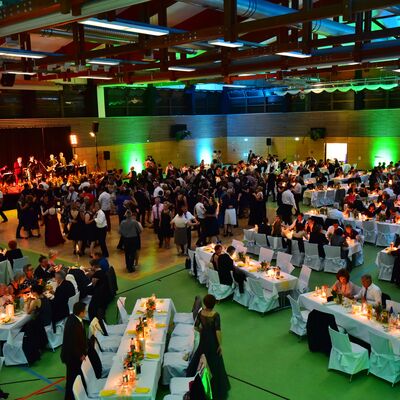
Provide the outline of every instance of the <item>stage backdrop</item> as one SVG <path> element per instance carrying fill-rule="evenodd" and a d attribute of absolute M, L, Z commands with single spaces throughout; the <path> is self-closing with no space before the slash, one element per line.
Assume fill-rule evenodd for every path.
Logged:
<path fill-rule="evenodd" d="M 41 128 L 20 128 L 0 129 L 0 143 L 3 143 L 0 147 L 0 167 L 7 165 L 11 170 L 15 161 L 19 155 L 23 158 L 23 164 L 26 166 L 29 156 L 34 155 L 36 159 L 44 163 L 49 160 L 49 155 L 53 154 L 58 157 L 59 152 L 63 152 L 68 163 L 72 158 L 72 150 L 69 141 L 70 127 L 65 127 Z"/>

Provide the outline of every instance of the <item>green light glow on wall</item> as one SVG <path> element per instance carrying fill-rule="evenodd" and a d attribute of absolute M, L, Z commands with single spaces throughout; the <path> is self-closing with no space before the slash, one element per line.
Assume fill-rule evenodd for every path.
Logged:
<path fill-rule="evenodd" d="M 127 144 L 123 146 L 120 157 L 121 164 L 124 171 L 128 172 L 131 166 L 134 166 L 136 172 L 138 173 L 142 171 L 144 167 L 144 163 L 146 155 L 145 152 L 145 145 L 141 143 L 137 143 L 133 144 Z"/>
<path fill-rule="evenodd" d="M 373 142 L 371 152 L 370 154 L 371 158 L 370 160 L 372 165 L 374 166 L 384 162 L 389 163 L 390 161 L 397 162 L 400 158 L 400 154 L 398 142 L 398 138 L 377 138 Z"/>

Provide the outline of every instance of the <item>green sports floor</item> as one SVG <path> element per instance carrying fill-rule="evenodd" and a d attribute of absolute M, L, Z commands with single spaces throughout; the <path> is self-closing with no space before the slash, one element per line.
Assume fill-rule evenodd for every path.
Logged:
<path fill-rule="evenodd" d="M 234 400 L 265 400 L 274 399 L 313 400 L 347 399 L 380 400 L 400 399 L 400 384 L 393 388 L 390 384 L 364 372 L 359 373 L 350 384 L 348 376 L 327 370 L 328 357 L 322 354 L 309 352 L 306 340 L 299 341 L 297 337 L 289 332 L 290 308 L 263 316 L 255 312 L 250 311 L 229 299 L 217 305 L 216 309 L 221 315 L 223 339 L 223 355 L 232 386 L 229 399 Z M 63 399 L 64 376 L 65 370 L 60 361 L 59 350 L 54 353 L 46 351 L 41 360 L 30 367 L 4 367 L 0 373 L 0 387 L 5 391 L 10 393 L 10 399 L 21 399 L 54 400 Z M 172 297 L 178 312 L 189 312 L 195 295 L 205 295 L 206 289 L 189 276 L 183 265 L 177 265 L 166 270 L 143 279 L 135 281 L 119 279 L 119 294 L 127 297 L 127 309 L 131 310 L 137 298 L 148 296 L 154 293 L 159 297 Z M 377 250 L 375 246 L 365 245 L 364 249 L 365 259 L 364 266 L 355 268 L 352 272 L 352 280 L 358 283 L 363 273 L 368 272 L 377 278 L 377 271 L 374 263 Z M 333 274 L 312 271 L 310 287 L 325 284 L 332 284 L 335 278 Z M 400 290 L 387 282 L 377 282 L 381 289 L 390 294 L 393 300 L 400 301 Z M 107 320 L 111 323 L 115 322 L 117 314 L 115 300 L 108 310 Z M 158 391 L 157 400 L 168 394 L 168 389 L 160 386 Z M 37 259 L 38 253 L 23 251 L 31 259 Z M 300 273 L 297 268 L 295 274 Z"/>

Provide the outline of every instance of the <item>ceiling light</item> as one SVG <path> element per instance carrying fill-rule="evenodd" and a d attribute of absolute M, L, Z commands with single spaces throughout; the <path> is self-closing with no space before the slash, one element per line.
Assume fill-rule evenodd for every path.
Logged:
<path fill-rule="evenodd" d="M 239 42 L 229 42 L 225 41 L 222 39 L 218 39 L 214 40 L 208 41 L 208 44 L 225 47 L 234 48 L 238 48 L 243 46 L 243 43 Z"/>
<path fill-rule="evenodd" d="M 229 84 L 225 84 L 222 86 L 229 88 L 236 88 L 238 89 L 243 88 L 247 88 L 247 86 L 245 85 L 241 85 Z"/>
<path fill-rule="evenodd" d="M 103 58 L 95 58 L 97 59 L 93 59 L 86 61 L 90 64 L 103 65 L 112 66 L 119 65 L 120 61 L 119 60 Z"/>
<path fill-rule="evenodd" d="M 23 50 L 16 49 L 2 48 L 0 46 L 0 56 L 14 57 L 19 58 L 26 58 L 37 59 L 44 58 L 48 55 L 46 53 L 38 52 L 34 52 Z"/>
<path fill-rule="evenodd" d="M 311 54 L 306 54 L 294 51 L 290 51 L 288 52 L 283 52 L 275 53 L 278 55 L 290 57 L 299 58 L 307 58 L 311 57 Z"/>
<path fill-rule="evenodd" d="M 393 70 L 393 72 L 395 72 L 400 73 L 400 69 L 397 69 Z"/>
<path fill-rule="evenodd" d="M 31 72 L 15 71 L 2 71 L 2 73 L 12 74 L 17 75 L 27 75 L 32 76 L 37 74 L 35 72 Z"/>
<path fill-rule="evenodd" d="M 298 141 L 301 139 L 299 137 L 294 137 L 296 138 L 293 140 Z"/>
<path fill-rule="evenodd" d="M 240 74 L 237 76 L 241 77 L 245 77 L 254 76 L 254 74 L 244 73 L 245 74 Z"/>
<path fill-rule="evenodd" d="M 192 72 L 196 70 L 195 68 L 189 67 L 172 66 L 167 68 L 169 69 L 167 70 L 171 71 L 186 72 Z"/>
<path fill-rule="evenodd" d="M 91 76 L 76 76 L 76 78 L 84 79 L 88 79 L 103 80 L 110 80 L 114 79 L 112 77 L 102 76 L 97 76 L 93 75 Z"/>
<path fill-rule="evenodd" d="M 92 18 L 87 20 L 81 21 L 78 23 L 85 25 L 117 30 L 122 31 L 130 32 L 155 36 L 160 36 L 169 34 L 169 30 L 157 27 L 151 25 L 143 24 L 136 22 L 131 22 L 127 23 L 119 21 L 109 21 Z"/>

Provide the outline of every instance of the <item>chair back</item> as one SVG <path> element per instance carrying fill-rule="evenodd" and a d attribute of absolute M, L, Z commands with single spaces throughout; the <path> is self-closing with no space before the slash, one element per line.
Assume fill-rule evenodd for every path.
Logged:
<path fill-rule="evenodd" d="M 214 270 L 210 269 L 208 269 L 207 272 L 210 284 L 220 285 L 220 282 L 218 272 Z"/>
<path fill-rule="evenodd" d="M 288 300 L 289 299 L 292 311 L 292 313 L 297 319 L 302 320 L 304 320 L 303 319 L 298 301 L 295 300 L 292 296 L 288 295 L 287 296 Z"/>
<path fill-rule="evenodd" d="M 99 331 L 102 335 L 103 333 L 103 331 L 99 321 L 97 317 L 94 317 L 90 323 L 89 328 L 88 335 L 89 337 L 94 336 L 96 337 L 96 335 Z"/>
<path fill-rule="evenodd" d="M 259 262 L 271 262 L 273 258 L 274 255 L 274 251 L 270 249 L 263 247 L 260 248 L 259 258 Z"/>
<path fill-rule="evenodd" d="M 193 320 L 195 321 L 197 317 L 197 316 L 200 311 L 202 307 L 202 300 L 201 296 L 197 295 L 194 300 L 194 303 L 192 309 Z"/>
<path fill-rule="evenodd" d="M 259 246 L 264 247 L 268 247 L 268 245 L 267 238 L 265 234 L 257 233 L 254 234 L 255 243 Z"/>
<path fill-rule="evenodd" d="M 341 247 L 339 246 L 324 245 L 325 258 L 328 259 L 341 258 Z"/>
<path fill-rule="evenodd" d="M 73 312 L 73 308 L 76 302 L 77 303 L 79 300 L 80 292 L 77 292 L 75 295 L 71 296 L 68 300 L 68 305 L 70 313 L 71 315 Z"/>
<path fill-rule="evenodd" d="M 278 252 L 277 254 L 277 258 L 276 265 L 280 267 L 281 270 L 285 272 L 290 274 L 293 270 L 294 268 L 292 264 L 291 263 L 292 255 L 287 253 L 282 252 Z"/>
<path fill-rule="evenodd" d="M 71 274 L 68 273 L 65 278 L 65 280 L 71 282 L 73 285 L 76 293 L 77 291 L 78 293 L 78 288 L 77 283 L 75 277 Z"/>
<path fill-rule="evenodd" d="M 239 249 L 237 248 L 244 247 L 244 243 L 241 241 L 234 239 L 232 241 L 232 246 L 237 250 Z"/>
<path fill-rule="evenodd" d="M 85 357 L 85 358 L 82 362 L 81 366 L 81 370 L 84 378 L 89 395 L 94 394 L 97 381 L 97 378 L 91 363 L 89 359 L 89 357 Z"/>
<path fill-rule="evenodd" d="M 119 297 L 117 301 L 117 305 L 119 314 L 119 323 L 122 323 L 127 324 L 129 320 L 129 316 L 126 310 L 125 305 L 126 297 Z"/>
<path fill-rule="evenodd" d="M 327 190 L 326 193 L 325 201 L 325 205 L 333 205 L 335 201 L 335 194 L 336 194 L 335 190 L 330 189 L 332 190 Z"/>
<path fill-rule="evenodd" d="M 304 242 L 305 254 L 308 256 L 318 256 L 319 258 L 318 244 L 314 243 Z"/>
<path fill-rule="evenodd" d="M 371 346 L 372 351 L 380 355 L 390 356 L 394 355 L 392 346 L 390 341 L 387 337 L 383 337 L 375 334 L 373 332 L 369 331 L 369 337 L 370 341 L 369 342 Z"/>
<path fill-rule="evenodd" d="M 193 276 L 194 274 L 194 265 L 195 251 L 194 251 L 190 249 L 188 249 L 188 254 L 190 262 L 190 269 Z"/>
<path fill-rule="evenodd" d="M 291 242 L 291 252 L 292 256 L 301 254 L 301 252 L 299 246 L 299 241 L 294 239 L 292 239 Z"/>
<path fill-rule="evenodd" d="M 375 225 L 377 225 L 377 231 L 378 233 L 387 234 L 391 234 L 391 226 L 386 223 L 379 223 L 379 222 Z M 394 237 L 394 232 L 393 234 L 393 239 Z"/>
<path fill-rule="evenodd" d="M 352 349 L 348 334 L 341 333 L 335 330 L 330 327 L 328 327 L 329 331 L 330 339 L 331 337 L 332 347 L 334 348 L 338 351 L 343 354 L 350 353 L 352 353 Z"/>
<path fill-rule="evenodd" d="M 23 271 L 23 267 L 28 264 L 30 263 L 28 257 L 24 256 L 24 257 L 16 259 L 13 260 L 13 268 L 14 274 L 18 272 L 22 273 Z"/>
<path fill-rule="evenodd" d="M 260 280 L 249 277 L 248 276 L 247 281 L 249 286 L 250 292 L 252 292 L 256 297 L 263 298 L 263 288 Z"/>
<path fill-rule="evenodd" d="M 308 290 L 309 279 L 310 279 L 312 269 L 306 266 L 304 264 L 301 268 L 301 269 L 298 281 L 298 289 L 299 289 L 303 292 L 307 290 Z"/>
<path fill-rule="evenodd" d="M 82 380 L 82 377 L 79 375 L 77 375 L 73 384 L 73 388 L 72 389 L 75 400 L 89 400 L 86 393 Z"/>
<path fill-rule="evenodd" d="M 249 242 L 253 242 L 255 238 L 255 233 L 257 233 L 253 230 L 247 229 L 243 229 L 244 236 L 244 240 L 248 241 Z"/>
<path fill-rule="evenodd" d="M 0 283 L 3 283 L 7 285 L 10 283 L 14 276 L 13 270 L 12 269 L 11 264 L 9 260 L 5 260 L 1 262 L 0 263 Z"/>
<path fill-rule="evenodd" d="M 390 300 L 386 300 L 386 310 L 390 311 L 391 307 L 395 313 L 398 314 L 400 313 L 400 303 Z"/>
<path fill-rule="evenodd" d="M 282 237 L 278 237 L 268 236 L 268 242 L 270 243 L 270 247 L 275 250 L 281 249 L 283 248 Z"/>
<path fill-rule="evenodd" d="M 385 303 L 389 300 L 391 300 L 390 294 L 389 296 L 387 293 L 382 292 L 382 296 L 381 297 L 382 301 L 382 305 L 383 309 L 386 309 L 387 304 Z"/>

